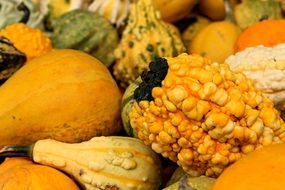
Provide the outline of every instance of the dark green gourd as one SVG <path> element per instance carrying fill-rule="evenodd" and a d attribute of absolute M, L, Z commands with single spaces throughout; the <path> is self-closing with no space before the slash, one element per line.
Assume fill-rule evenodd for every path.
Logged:
<path fill-rule="evenodd" d="M 113 63 L 114 59 L 113 51 L 116 47 L 119 41 L 118 34 L 115 28 L 102 16 L 96 13 L 92 13 L 85 10 L 81 10 L 77 9 L 66 13 L 59 17 L 56 21 L 54 25 L 54 31 L 52 34 L 52 41 L 55 48 L 71 49 L 75 49 L 83 51 L 92 55 L 101 61 L 107 66 L 109 66 Z"/>
<path fill-rule="evenodd" d="M 24 64 L 26 60 L 26 56 L 21 52 L 13 46 L 13 45 L 7 38 L 1 37 L 0 38 L 0 84 L 7 80 L 10 76 L 11 76 Z"/>

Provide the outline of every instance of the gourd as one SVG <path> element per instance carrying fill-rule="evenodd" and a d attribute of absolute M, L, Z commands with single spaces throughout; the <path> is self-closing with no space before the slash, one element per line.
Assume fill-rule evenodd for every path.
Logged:
<path fill-rule="evenodd" d="M 234 53 L 234 46 L 237 39 L 241 31 L 239 27 L 232 23 L 228 21 L 220 21 L 218 22 L 213 22 L 205 27 L 195 35 L 192 41 L 188 46 L 188 53 L 195 53 L 209 58 L 214 61 L 221 63 L 223 63 L 225 59 L 229 56 Z"/>
<path fill-rule="evenodd" d="M 180 38 L 178 30 L 172 26 L 162 21 L 158 16 L 152 0 L 135 0 L 131 7 L 128 23 L 124 31 L 120 42 L 115 51 L 116 62 L 114 66 L 114 75 L 118 82 L 119 81 L 121 86 L 125 88 L 132 82 L 145 70 L 152 59 L 157 56 L 174 56 L 186 51 Z"/>
<path fill-rule="evenodd" d="M 13 144 L 26 144 L 33 143 L 39 139 L 50 138 L 66 142 L 80 142 L 99 135 L 110 135 L 115 134 L 121 129 L 120 120 L 120 112 L 121 94 L 115 82 L 107 68 L 100 62 L 91 56 L 79 51 L 73 50 L 54 50 L 29 62 L 22 67 L 0 87 L 0 148 L 6 145 Z"/>
<path fill-rule="evenodd" d="M 45 15 L 41 13 L 38 6 L 31 0 L 1 0 L 0 3 L 0 29 L 2 29 L 9 25 L 19 22 L 23 16 L 22 10 L 21 12 L 18 8 L 18 6 L 22 3 L 24 3 L 27 8 L 28 9 L 30 14 L 29 19 L 26 24 L 31 27 L 33 28 L 37 28 L 44 29 L 44 25 L 43 23 L 44 17 Z"/>
<path fill-rule="evenodd" d="M 61 190 L 65 189 L 72 190 L 79 190 L 79 188 L 72 180 L 64 174 L 53 168 L 33 163 L 31 160 L 24 158 L 6 158 L 4 162 L 0 166 L 0 186 L 2 190 L 44 190 Z"/>
<path fill-rule="evenodd" d="M 253 81 L 249 79 L 242 73 L 236 73 L 231 70 L 227 64 L 214 62 L 198 55 L 192 55 L 182 54 L 174 58 L 169 57 L 156 59 L 155 63 L 151 64 L 149 69 L 142 77 L 142 81 L 134 92 L 134 97 L 136 101 L 133 105 L 129 113 L 130 124 L 137 132 L 138 138 L 151 147 L 156 152 L 178 164 L 191 176 L 197 176 L 204 175 L 212 177 L 219 176 L 225 168 L 247 154 L 257 149 L 270 144 L 285 143 L 285 123 L 280 117 L 279 113 L 274 107 L 273 102 L 263 95 L 261 91 L 256 88 Z"/>
<path fill-rule="evenodd" d="M 284 176 L 285 166 L 285 144 L 277 144 L 271 145 L 257 150 L 249 154 L 226 169 L 222 174 L 216 181 L 213 186 L 211 190 L 229 190 L 227 189 L 236 190 L 269 190 L 267 189 L 276 190 L 280 190 L 284 189 L 285 175 Z"/>
<path fill-rule="evenodd" d="M 50 51 L 52 48 L 51 40 L 40 30 L 35 28 L 29 27 L 29 26 L 25 24 L 29 19 L 29 15 L 30 15 L 28 8 L 26 7 L 24 3 L 21 3 L 19 9 L 24 11 L 24 15 L 20 22 L 21 23 L 17 23 L 9 25 L 0 31 L 0 36 L 6 37 L 7 38 L 13 43 L 16 48 L 22 52 L 27 56 L 27 60 L 30 60 L 34 58 L 44 54 Z"/>
<path fill-rule="evenodd" d="M 260 45 L 263 45 L 269 47 L 282 43 L 285 43 L 285 33 L 284 29 L 285 25 L 285 20 L 283 19 L 272 19 L 270 20 L 266 20 L 258 22 L 245 29 L 238 37 L 235 44 L 235 52 L 238 52 L 244 50 L 245 48 L 252 47 Z"/>
<path fill-rule="evenodd" d="M 98 189 L 107 190 L 111 189 L 122 190 L 131 190 L 135 189 L 140 190 L 158 190 L 161 183 L 161 168 L 158 156 L 147 146 L 143 144 L 143 142 L 135 138 L 114 136 L 110 137 L 105 137 L 95 137 L 88 141 L 75 144 L 64 143 L 49 139 L 37 141 L 34 145 L 18 147 L 16 146 L 7 147 L 1 150 L 0 156 L 19 155 L 29 156 L 37 163 L 50 166 L 65 172 L 71 176 L 86 190 Z"/>
<path fill-rule="evenodd" d="M 64 49 L 75 49 L 83 51 L 95 57 L 105 64 L 106 66 L 110 66 L 114 62 L 115 58 L 113 52 L 119 42 L 118 35 L 116 29 L 102 16 L 98 14 L 89 12 L 85 10 L 76 9 L 78 10 L 69 11 L 58 18 L 53 26 L 54 30 L 51 37 L 53 44 L 55 48 Z"/>
<path fill-rule="evenodd" d="M 191 22 L 183 32 L 182 35 L 182 39 L 185 47 L 188 47 L 189 45 L 192 41 L 196 35 L 198 33 L 204 28 L 208 25 L 210 24 L 210 20 L 205 17 L 198 15 L 192 15 L 193 22 Z"/>
<path fill-rule="evenodd" d="M 255 83 L 256 87 L 262 91 L 265 96 L 266 96 L 274 102 L 276 108 L 283 112 L 285 111 L 285 94 L 284 96 L 285 89 L 284 82 L 285 74 L 284 76 L 285 64 L 285 44 L 281 44 L 271 47 L 260 46 L 248 48 L 233 55 L 232 55 L 225 60 L 225 63 L 229 64 L 230 68 L 234 71 L 239 72 L 243 72 L 247 77 L 252 79 Z"/>
<path fill-rule="evenodd" d="M 209 190 L 215 181 L 215 178 L 212 178 L 204 176 L 195 177 L 191 177 L 188 175 L 184 175 L 179 181 L 163 189 L 164 190 L 178 190 L 182 189 L 191 190 Z"/>
<path fill-rule="evenodd" d="M 279 2 L 275 0 L 267 0 L 263 1 L 257 0 L 242 0 L 242 2 L 234 7 L 234 16 L 238 26 L 243 29 L 244 29 L 252 25 L 261 20 L 274 19 L 280 19 L 282 18 L 281 7 Z"/>
<path fill-rule="evenodd" d="M 161 17 L 164 21 L 169 22 L 175 22 L 180 20 L 185 17 L 192 11 L 193 7 L 197 4 L 198 0 L 154 0 L 154 4 L 161 14 Z"/>
<path fill-rule="evenodd" d="M 89 11 L 98 13 L 102 15 L 106 18 L 113 24 L 114 24 L 118 27 L 125 25 L 129 12 L 131 1 L 132 0 L 93 0 L 93 1 L 88 7 L 88 9 Z"/>
<path fill-rule="evenodd" d="M 5 81 L 11 76 L 24 64 L 26 60 L 26 56 L 21 52 L 15 48 L 11 42 L 7 39 L 3 37 L 0 37 L 0 83 L 1 83 Z"/>

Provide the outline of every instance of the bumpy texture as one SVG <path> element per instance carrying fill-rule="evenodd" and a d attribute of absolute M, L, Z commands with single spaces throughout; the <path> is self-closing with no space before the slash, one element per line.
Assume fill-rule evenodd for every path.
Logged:
<path fill-rule="evenodd" d="M 52 50 L 52 45 L 51 41 L 42 31 L 38 29 L 32 28 L 22 23 L 17 23 L 8 26 L 2 30 L 0 32 L 0 36 L 3 36 L 7 38 L 13 43 L 15 47 L 26 55 L 28 60 L 30 60 L 34 58 L 44 54 Z"/>
<path fill-rule="evenodd" d="M 285 141 L 285 125 L 279 115 L 278 111 L 273 107 L 273 103 L 255 88 L 253 81 L 246 78 L 244 74 L 232 72 L 227 64 L 220 64 L 196 55 L 181 54 L 180 56 L 173 58 L 167 58 L 169 68 L 166 76 L 162 82 L 162 86 L 153 88 L 152 93 L 153 101 L 144 100 L 134 103 L 133 107 L 129 115 L 131 124 L 138 132 L 138 136 L 145 144 L 150 145 L 152 149 L 175 162 L 183 168 L 186 172 L 193 176 L 198 176 L 204 174 L 208 176 L 217 176 L 229 165 L 248 153 L 260 147 L 274 143 L 281 143 Z"/>
<path fill-rule="evenodd" d="M 256 87 L 262 91 L 267 97 L 271 99 L 278 108 L 282 110 L 285 110 L 285 56 L 285 44 L 281 44 L 276 46 L 272 47 L 257 46 L 257 47 L 248 48 L 236 54 L 229 57 L 225 62 L 230 65 L 230 67 L 233 71 L 242 72 L 248 77 L 254 80 Z"/>
<path fill-rule="evenodd" d="M 114 74 L 116 78 L 120 83 L 122 87 L 127 87 L 132 82 L 148 67 L 148 63 L 155 57 L 160 56 L 176 56 L 186 50 L 180 38 L 178 30 L 173 26 L 162 21 L 159 17 L 158 13 L 154 7 L 152 0 L 136 0 L 131 7 L 128 23 L 124 31 L 120 44 L 115 51 L 116 63 L 114 69 Z"/>

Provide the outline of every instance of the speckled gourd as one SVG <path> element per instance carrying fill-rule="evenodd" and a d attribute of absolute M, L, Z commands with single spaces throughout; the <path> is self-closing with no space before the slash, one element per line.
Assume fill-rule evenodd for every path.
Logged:
<path fill-rule="evenodd" d="M 122 87 L 126 87 L 132 82 L 148 67 L 148 63 L 156 56 L 175 56 L 185 51 L 185 48 L 180 37 L 178 30 L 173 26 L 161 20 L 158 13 L 153 4 L 153 0 L 136 0 L 132 5 L 130 12 L 128 23 L 123 33 L 123 35 L 119 45 L 115 51 L 116 63 L 114 67 L 114 74 L 116 78 L 121 84 Z"/>
<path fill-rule="evenodd" d="M 93 137 L 91 140 L 76 144 L 69 144 L 49 139 L 37 141 L 34 145 L 18 147 L 16 146 L 6 147 L 0 151 L 0 156 L 7 156 L 16 155 L 29 156 L 37 163 L 53 167 L 65 172 L 74 178 L 84 189 L 89 190 L 97 189 L 108 190 L 112 189 L 119 190 L 131 190 L 135 189 L 140 190 L 158 190 L 161 183 L 161 171 L 159 158 L 151 149 L 138 139 L 134 138 L 114 136 L 110 137 Z"/>

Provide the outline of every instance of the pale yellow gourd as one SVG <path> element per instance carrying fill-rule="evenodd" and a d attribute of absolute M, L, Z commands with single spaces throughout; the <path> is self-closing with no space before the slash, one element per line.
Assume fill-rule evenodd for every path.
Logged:
<path fill-rule="evenodd" d="M 138 139 L 134 138 L 114 136 L 112 137 L 105 137 L 95 137 L 88 141 L 76 144 L 69 144 L 49 139 L 37 141 L 33 146 L 18 146 L 6 147 L 0 151 L 0 156 L 21 155 L 29 156 L 37 163 L 53 167 L 63 171 L 73 177 L 84 189 L 89 190 L 99 189 L 106 190 L 158 190 L 161 183 L 161 165 L 158 157 L 151 149 Z"/>

